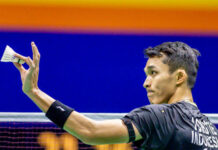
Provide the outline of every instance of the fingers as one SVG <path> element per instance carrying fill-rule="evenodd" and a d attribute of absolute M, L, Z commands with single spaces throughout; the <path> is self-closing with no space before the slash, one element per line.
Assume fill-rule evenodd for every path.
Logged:
<path fill-rule="evenodd" d="M 32 71 L 37 67 L 39 66 L 40 56 L 38 49 L 35 44 L 36 43 L 32 42 L 31 43 L 33 54 L 33 60 L 29 57 L 25 57 L 17 53 L 15 54 L 15 58 L 16 57 L 22 60 L 27 63 L 30 68 Z M 14 62 L 15 67 L 20 71 L 24 71 L 25 69 L 21 64 L 15 63 Z"/>
<path fill-rule="evenodd" d="M 15 62 L 13 62 L 14 66 L 21 72 L 25 71 L 24 67 L 20 64 Z"/>
<path fill-rule="evenodd" d="M 15 53 L 14 56 L 25 61 L 27 57 L 25 57 L 17 53 Z"/>
<path fill-rule="evenodd" d="M 21 59 L 27 63 L 30 68 L 35 68 L 35 66 L 33 62 L 30 57 L 25 57 L 21 55 L 16 53 L 15 56 L 16 57 L 20 59 Z"/>
<path fill-rule="evenodd" d="M 36 65 L 35 65 L 30 57 L 27 57 L 27 63 L 30 67 L 31 69 L 35 69 Z"/>
<path fill-rule="evenodd" d="M 33 53 L 33 60 L 34 64 L 38 66 L 39 64 L 40 58 L 40 54 L 37 47 L 34 42 L 31 42 L 32 49 Z"/>

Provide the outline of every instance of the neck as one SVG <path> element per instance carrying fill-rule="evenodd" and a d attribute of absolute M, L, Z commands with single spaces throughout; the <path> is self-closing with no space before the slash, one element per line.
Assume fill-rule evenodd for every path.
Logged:
<path fill-rule="evenodd" d="M 169 99 L 168 104 L 170 104 L 178 102 L 182 100 L 186 100 L 192 102 L 193 104 L 193 99 L 191 89 L 187 87 L 183 86 L 179 87 L 176 89 L 176 91 L 173 96 Z"/>

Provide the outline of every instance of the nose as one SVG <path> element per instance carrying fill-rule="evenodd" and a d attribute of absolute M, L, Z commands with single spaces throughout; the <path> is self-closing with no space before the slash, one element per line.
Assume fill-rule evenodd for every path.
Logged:
<path fill-rule="evenodd" d="M 148 77 L 147 77 L 144 82 L 143 85 L 144 88 L 148 88 L 151 87 L 151 79 Z"/>

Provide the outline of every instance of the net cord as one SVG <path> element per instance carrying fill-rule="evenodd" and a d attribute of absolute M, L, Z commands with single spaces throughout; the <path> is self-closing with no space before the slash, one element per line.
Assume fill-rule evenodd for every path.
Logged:
<path fill-rule="evenodd" d="M 30 113 L 5 112 L 0 112 L 0 122 L 51 122 L 45 115 L 44 113 L 34 113 L 30 112 Z M 89 118 L 96 120 L 102 120 L 119 119 L 123 117 L 123 116 L 127 114 L 128 113 L 81 113 L 84 115 Z M 209 118 L 212 123 L 217 124 L 218 124 L 218 114 L 206 113 L 208 114 L 203 114 L 205 115 Z"/>

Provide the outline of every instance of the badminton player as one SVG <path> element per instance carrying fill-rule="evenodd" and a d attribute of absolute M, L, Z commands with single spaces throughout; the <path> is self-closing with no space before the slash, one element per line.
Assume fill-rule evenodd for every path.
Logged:
<path fill-rule="evenodd" d="M 56 125 L 64 129 L 85 143 L 93 145 L 119 143 L 125 143 L 132 142 L 142 149 L 151 150 L 218 150 L 218 133 L 216 128 L 199 110 L 192 97 L 192 92 L 196 79 L 199 65 L 197 57 L 201 54 L 197 50 L 192 48 L 186 44 L 181 42 L 166 42 L 153 48 L 151 47 L 145 50 L 145 54 L 148 58 L 144 70 L 147 77 L 143 85 L 147 92 L 147 95 L 151 105 L 144 106 L 133 110 L 121 119 L 102 121 L 94 121 L 84 116 L 80 113 L 56 100 L 39 89 L 38 82 L 40 55 L 36 45 L 32 42 L 33 59 L 16 54 L 17 57 L 23 60 L 28 64 L 29 68 L 25 69 L 21 64 L 13 63 L 20 72 L 22 83 L 22 90 Z"/>

